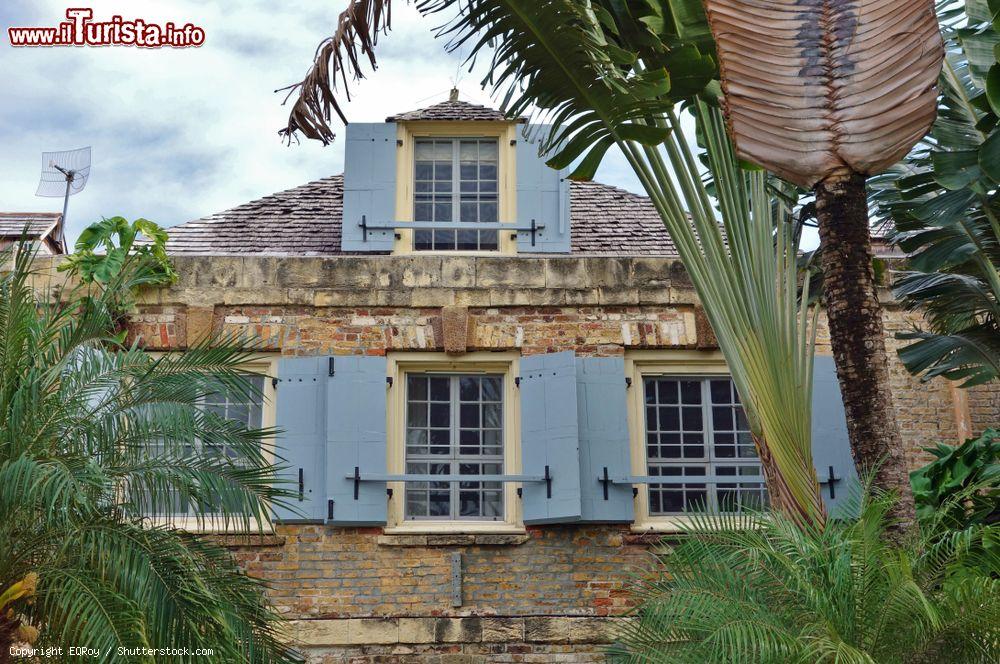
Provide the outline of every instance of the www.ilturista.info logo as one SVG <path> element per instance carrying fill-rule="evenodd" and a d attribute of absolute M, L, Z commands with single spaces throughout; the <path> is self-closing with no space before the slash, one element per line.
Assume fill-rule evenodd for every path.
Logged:
<path fill-rule="evenodd" d="M 190 23 L 180 26 L 172 22 L 160 24 L 148 22 L 142 19 L 125 19 L 118 14 L 105 21 L 93 21 L 93 10 L 89 8 L 70 8 L 66 10 L 66 20 L 53 27 L 9 27 L 7 31 L 10 44 L 15 47 L 98 46 L 133 46 L 145 48 L 160 48 L 164 47 L 183 48 L 201 46 L 205 40 L 205 29 Z"/>

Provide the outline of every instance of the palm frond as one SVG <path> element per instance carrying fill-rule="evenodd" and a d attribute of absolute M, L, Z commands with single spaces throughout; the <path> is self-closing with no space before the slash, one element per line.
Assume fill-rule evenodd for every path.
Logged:
<path fill-rule="evenodd" d="M 39 576 L 37 602 L 20 609 L 25 620 L 40 629 L 38 645 L 84 644 L 101 649 L 105 661 L 129 661 L 117 647 L 183 648 L 195 645 L 214 649 L 221 661 L 280 662 L 295 661 L 277 638 L 278 618 L 267 602 L 263 586 L 240 571 L 227 549 L 167 526 L 152 526 L 152 510 L 167 511 L 183 499 L 195 521 L 258 530 L 267 526 L 271 507 L 289 500 L 291 492 L 276 482 L 269 441 L 277 431 L 249 427 L 207 411 L 200 405 L 207 396 L 224 390 L 249 399 L 262 396 L 247 378 L 243 364 L 253 349 L 237 340 L 222 339 L 196 347 L 185 355 L 153 358 L 137 347 L 122 347 L 110 304 L 122 301 L 114 292 L 64 293 L 65 300 L 33 288 L 30 261 L 19 261 L 0 283 L 0 472 L 0 588 L 32 572 Z M 239 462 L 226 455 L 189 454 L 196 445 L 233 451 Z"/>

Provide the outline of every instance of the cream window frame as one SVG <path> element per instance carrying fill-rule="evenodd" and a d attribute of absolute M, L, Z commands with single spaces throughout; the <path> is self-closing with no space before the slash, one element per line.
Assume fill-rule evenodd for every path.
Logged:
<path fill-rule="evenodd" d="M 495 138 L 498 142 L 498 184 L 497 221 L 517 226 L 517 198 L 516 143 L 518 139 L 518 123 L 505 121 L 414 121 L 397 123 L 397 136 L 398 146 L 396 164 L 396 220 L 402 226 L 413 221 L 415 164 L 414 155 L 416 140 L 424 138 Z M 392 253 L 396 255 L 475 256 L 517 255 L 517 241 L 512 232 L 500 231 L 499 236 L 498 250 L 458 251 L 415 251 L 413 247 L 413 230 L 399 228 Z"/>
<path fill-rule="evenodd" d="M 646 375 L 669 375 L 703 377 L 731 376 L 730 371 L 721 352 L 717 351 L 673 350 L 627 351 L 625 357 L 625 376 L 631 379 L 632 388 L 628 392 L 628 425 L 630 445 L 630 467 L 633 476 L 648 476 L 645 439 L 645 419 L 643 379 Z M 649 511 L 648 492 L 646 486 L 639 486 L 634 499 L 635 518 L 630 530 L 637 532 L 678 533 L 691 523 L 691 517 L 680 515 L 652 516 Z"/>
<path fill-rule="evenodd" d="M 236 523 L 225 523 L 223 519 L 210 517 L 200 520 L 192 515 L 156 515 L 145 518 L 151 526 L 170 526 L 190 533 L 221 534 L 238 534 L 273 533 L 273 525 L 269 519 L 263 525 L 256 519 L 251 519 L 249 531 Z M 274 353 L 258 353 L 252 355 L 247 361 L 239 366 L 243 369 L 265 376 L 264 384 L 263 401 L 261 411 L 261 429 L 267 429 L 276 427 L 276 401 L 277 391 L 271 379 L 277 375 L 277 364 L 281 355 Z M 263 439 L 265 459 L 272 463 L 275 459 L 274 452 L 276 441 L 273 436 Z M 154 356 L 161 356 L 165 353 L 149 353 Z"/>
<path fill-rule="evenodd" d="M 504 474 L 519 474 L 521 470 L 520 404 L 515 379 L 518 375 L 520 355 L 515 352 L 475 352 L 459 357 L 452 357 L 438 352 L 395 352 L 387 355 L 388 375 L 392 380 L 387 401 L 387 474 L 405 474 L 406 373 L 489 373 L 503 375 Z M 405 520 L 405 482 L 388 482 L 387 487 L 392 492 L 388 502 L 386 534 L 424 534 L 461 533 L 520 534 L 525 532 L 522 517 L 521 499 L 517 496 L 521 483 L 505 482 L 503 487 L 504 521 L 462 520 Z"/>

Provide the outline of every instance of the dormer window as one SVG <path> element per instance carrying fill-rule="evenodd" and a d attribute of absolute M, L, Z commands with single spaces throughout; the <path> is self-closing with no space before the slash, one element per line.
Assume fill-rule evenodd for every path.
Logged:
<path fill-rule="evenodd" d="M 352 123 L 346 126 L 345 168 L 340 249 L 348 253 L 514 255 L 549 253 L 570 254 L 570 188 L 566 173 L 549 167 L 536 142 L 546 133 L 488 108 L 453 100 L 427 108 L 392 116 L 383 123 Z"/>
<path fill-rule="evenodd" d="M 498 141 L 494 138 L 465 137 L 461 138 L 426 138 L 416 140 L 414 148 L 414 192 L 413 209 L 415 222 L 451 223 L 496 223 L 498 219 Z M 496 251 L 499 247 L 499 231 L 463 228 L 451 230 L 435 228 L 414 231 L 413 249 L 419 251 Z"/>

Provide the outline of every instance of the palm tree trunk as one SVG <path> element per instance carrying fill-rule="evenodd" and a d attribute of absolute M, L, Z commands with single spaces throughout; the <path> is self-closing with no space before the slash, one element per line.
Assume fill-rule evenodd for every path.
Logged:
<path fill-rule="evenodd" d="M 855 174 L 828 177 L 815 188 L 824 277 L 825 300 L 832 348 L 845 407 L 851 448 L 855 463 L 860 470 L 874 469 L 873 486 L 878 489 L 895 492 L 899 498 L 892 515 L 898 522 L 894 532 L 901 535 L 915 524 L 915 510 L 901 435 L 890 389 L 884 325 L 874 276 L 864 176 Z"/>

